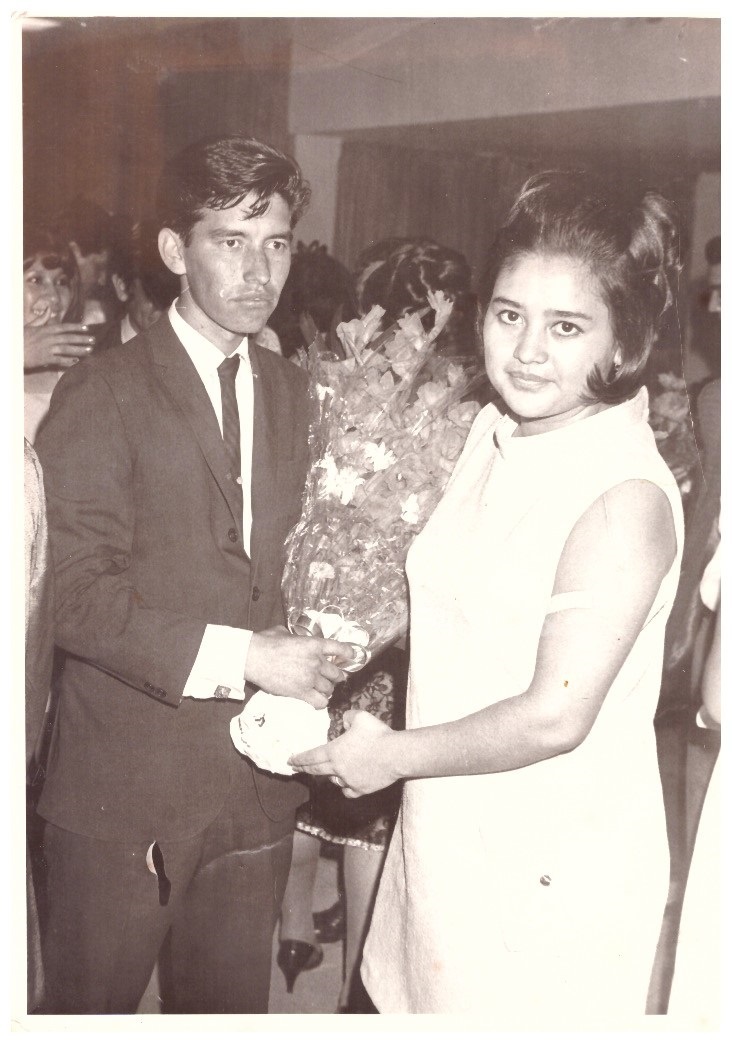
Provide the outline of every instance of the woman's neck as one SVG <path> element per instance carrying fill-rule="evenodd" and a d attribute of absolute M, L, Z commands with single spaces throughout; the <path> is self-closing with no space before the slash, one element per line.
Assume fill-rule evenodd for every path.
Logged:
<path fill-rule="evenodd" d="M 516 417 L 518 424 L 513 437 L 526 437 L 546 433 L 564 428 L 598 413 L 610 407 L 605 403 L 598 402 L 579 407 L 575 410 L 564 413 L 560 416 L 554 417 L 522 418 Z"/>

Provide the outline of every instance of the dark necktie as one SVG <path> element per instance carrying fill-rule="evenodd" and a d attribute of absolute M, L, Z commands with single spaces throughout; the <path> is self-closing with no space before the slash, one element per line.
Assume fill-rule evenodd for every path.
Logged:
<path fill-rule="evenodd" d="M 237 521 L 241 524 L 243 508 L 243 498 L 241 480 L 241 449 L 239 416 L 235 386 L 235 381 L 240 359 L 238 353 L 226 358 L 218 367 L 221 390 L 223 433 L 223 439 L 229 465 L 228 477 L 232 480 L 238 510 Z"/>

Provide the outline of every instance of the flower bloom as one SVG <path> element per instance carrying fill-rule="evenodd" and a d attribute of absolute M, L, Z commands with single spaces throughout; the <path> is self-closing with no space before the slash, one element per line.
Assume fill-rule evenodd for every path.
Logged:
<path fill-rule="evenodd" d="M 327 562 L 321 561 L 312 561 L 309 567 L 309 575 L 314 581 L 333 579 L 335 578 L 335 571 L 332 565 Z"/>
<path fill-rule="evenodd" d="M 408 524 L 418 524 L 420 517 L 420 511 L 418 498 L 416 494 L 412 492 L 402 504 L 401 519 Z"/>
<path fill-rule="evenodd" d="M 384 470 L 396 462 L 397 458 L 393 451 L 386 448 L 383 442 L 369 442 L 364 445 L 364 456 L 374 472 Z"/>
<path fill-rule="evenodd" d="M 348 505 L 352 500 L 358 486 L 364 484 L 364 479 L 355 468 L 349 466 L 339 469 L 332 455 L 328 452 L 323 458 L 319 466 L 323 468 L 326 472 L 323 484 L 323 490 L 326 496 L 337 498 L 344 505 Z"/>

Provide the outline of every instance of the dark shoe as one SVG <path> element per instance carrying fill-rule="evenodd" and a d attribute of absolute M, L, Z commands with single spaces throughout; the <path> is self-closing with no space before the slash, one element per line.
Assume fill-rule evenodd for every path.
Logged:
<path fill-rule="evenodd" d="M 313 921 L 316 939 L 322 943 L 331 943 L 344 940 L 345 934 L 345 923 L 344 902 L 340 896 L 333 905 L 327 909 L 313 913 Z"/>
<path fill-rule="evenodd" d="M 280 942 L 277 957 L 277 963 L 284 976 L 288 993 L 292 993 L 295 982 L 299 974 L 304 970 L 311 970 L 317 968 L 323 960 L 323 951 L 321 945 L 315 945 L 299 940 L 285 940 Z"/>

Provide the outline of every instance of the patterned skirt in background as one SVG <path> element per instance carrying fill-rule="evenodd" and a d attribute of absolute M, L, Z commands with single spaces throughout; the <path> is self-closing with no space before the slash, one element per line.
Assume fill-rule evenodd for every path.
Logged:
<path fill-rule="evenodd" d="M 401 784 L 395 784 L 382 791 L 362 797 L 350 799 L 343 796 L 341 790 L 326 777 L 314 777 L 309 780 L 311 785 L 311 800 L 298 811 L 297 829 L 334 844 L 359 846 L 371 850 L 383 850 L 388 842 L 398 811 L 401 794 Z M 343 733 L 343 717 L 346 711 L 353 708 L 366 710 L 395 729 L 403 729 L 408 656 L 400 648 L 390 648 L 375 661 L 337 687 L 329 705 L 331 720 L 329 740 Z"/>

